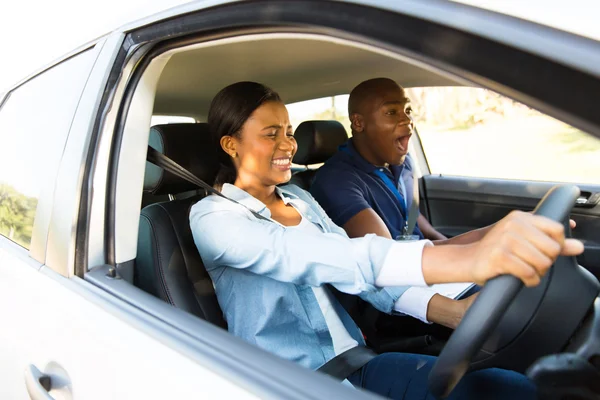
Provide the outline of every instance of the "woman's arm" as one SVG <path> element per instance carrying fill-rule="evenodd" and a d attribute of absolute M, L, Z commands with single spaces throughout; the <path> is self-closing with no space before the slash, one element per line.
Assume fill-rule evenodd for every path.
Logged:
<path fill-rule="evenodd" d="M 198 249 L 208 271 L 222 266 L 243 269 L 281 281 L 314 286 L 331 284 L 344 292 L 352 294 L 376 290 L 375 279 L 385 262 L 386 255 L 394 242 L 371 234 L 364 238 L 350 239 L 344 234 L 334 233 L 314 233 L 296 229 L 287 229 L 276 223 L 256 219 L 240 205 L 222 203 L 227 200 L 206 199 L 193 207 L 190 214 L 191 231 Z M 422 285 L 421 260 L 423 243 L 404 248 L 407 255 L 412 254 L 417 261 L 398 269 L 406 271 L 412 269 Z M 416 283 L 403 278 L 403 285 Z"/>
<path fill-rule="evenodd" d="M 476 282 L 482 284 L 487 280 L 501 274 L 513 274 L 530 286 L 536 284 L 559 254 L 576 255 L 583 251 L 582 243 L 573 239 L 565 240 L 563 226 L 545 218 L 515 211 L 495 225 L 481 241 L 467 245 L 427 246 L 428 241 L 408 242 L 397 242 L 374 235 L 353 239 L 334 233 L 315 234 L 301 230 L 285 229 L 277 224 L 253 219 L 240 205 L 215 205 L 226 200 L 213 200 L 199 207 L 195 204 L 190 214 L 191 227 L 195 242 L 207 268 L 230 267 L 244 269 L 282 281 L 318 286 L 328 283 L 347 293 L 354 294 L 388 286 L 421 286 L 434 283 L 457 282 Z"/>
<path fill-rule="evenodd" d="M 562 224 L 546 218 L 522 212 L 514 211 L 490 228 L 481 240 L 470 244 L 427 247 L 423 253 L 423 274 L 427 284 L 451 282 L 474 282 L 481 284 L 498 275 L 509 274 L 516 276 L 528 286 L 536 286 L 541 278 L 559 255 L 577 255 L 583 252 L 583 245 L 579 240 L 565 239 L 564 228 Z"/>

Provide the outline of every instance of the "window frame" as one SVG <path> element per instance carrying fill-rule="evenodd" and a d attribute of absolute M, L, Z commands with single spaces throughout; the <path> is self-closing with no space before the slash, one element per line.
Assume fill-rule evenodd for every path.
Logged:
<path fill-rule="evenodd" d="M 90 58 L 90 67 L 84 73 L 81 89 L 78 93 L 78 99 L 73 110 L 70 119 L 64 121 L 68 127 L 64 142 L 64 145 L 60 152 L 55 173 L 51 178 L 51 182 L 40 188 L 41 191 L 36 199 L 37 203 L 32 229 L 32 235 L 29 247 L 24 247 L 4 236 L 0 235 L 1 238 L 13 244 L 34 260 L 42 264 L 46 264 L 47 248 L 47 244 L 51 223 L 51 216 L 57 200 L 54 195 L 57 181 L 58 181 L 62 162 L 65 155 L 65 150 L 70 139 L 73 125 L 72 124 L 77 114 L 80 103 L 86 88 L 90 72 L 93 68 L 95 62 L 98 55 L 99 49 L 95 47 L 98 42 L 92 42 L 85 46 L 79 48 L 49 65 L 15 85 L 0 97 L 0 112 L 4 111 L 4 106 L 10 101 L 14 93 L 22 89 L 25 85 L 38 78 L 43 78 L 45 74 L 83 54 L 87 53 Z M 64 269 L 59 267 L 59 271 L 64 273 Z"/>

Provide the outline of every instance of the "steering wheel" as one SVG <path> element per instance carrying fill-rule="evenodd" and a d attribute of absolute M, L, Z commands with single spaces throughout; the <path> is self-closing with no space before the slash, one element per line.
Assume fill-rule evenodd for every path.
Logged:
<path fill-rule="evenodd" d="M 499 322 L 523 286 L 522 280 L 510 275 L 503 275 L 488 281 L 482 289 L 443 349 L 429 375 L 429 388 L 432 394 L 439 398 L 444 398 L 449 395 L 467 371 L 474 355 L 478 352 L 497 326 Z M 565 222 L 580 193 L 579 188 L 573 185 L 561 185 L 551 188 L 538 204 L 533 213 L 560 222 Z M 570 237 L 570 230 L 566 228 L 566 234 Z"/>

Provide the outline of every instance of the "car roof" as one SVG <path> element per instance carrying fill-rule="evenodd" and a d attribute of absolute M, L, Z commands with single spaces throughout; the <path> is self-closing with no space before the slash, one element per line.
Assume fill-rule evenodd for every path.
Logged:
<path fill-rule="evenodd" d="M 385 0 L 339 0 L 344 2 L 384 9 L 420 18 L 469 32 L 487 38 L 503 42 L 509 40 L 512 45 L 531 53 L 540 55 L 587 72 L 597 75 L 595 70 L 590 70 L 589 66 L 600 66 L 600 54 L 597 50 L 598 43 L 595 39 L 600 39 L 600 33 L 589 33 L 588 38 L 592 38 L 587 43 L 579 41 L 577 46 L 573 46 L 571 42 L 558 39 L 556 28 L 581 34 L 581 30 L 574 32 L 572 24 L 549 23 L 550 18 L 538 17 L 542 15 L 548 15 L 550 11 L 533 15 L 526 14 L 527 7 L 515 8 L 503 7 L 486 0 L 433 0 L 424 2 L 420 0 L 400 0 L 392 2 Z M 115 29 L 112 33 L 126 33 L 160 21 L 213 7 L 240 2 L 240 0 L 196 0 L 142 18 Z M 12 87 L 17 87 L 41 72 L 93 45 L 99 40 L 110 34 L 109 33 L 91 41 L 48 64 Z M 564 15 L 564 6 L 546 4 L 543 10 L 555 10 L 560 8 Z M 590 14 L 584 9 L 577 9 L 577 15 L 584 15 L 590 20 Z M 523 22 L 524 15 L 530 21 L 547 25 L 534 26 Z M 517 1 L 506 1 L 514 6 Z M 533 2 L 539 5 L 541 0 Z M 537 29 L 532 35 L 533 27 Z M 574 11 L 569 6 L 569 12 Z M 328 95 L 336 93 L 332 91 Z"/>
<path fill-rule="evenodd" d="M 594 16 L 600 11 L 600 4 L 595 0 L 569 0 L 568 5 L 564 2 L 543 0 L 506 0 L 502 1 L 492 0 L 450 0 L 452 1 L 503 14 L 519 18 L 557 29 L 575 34 L 595 40 L 600 40 L 600 26 Z"/>

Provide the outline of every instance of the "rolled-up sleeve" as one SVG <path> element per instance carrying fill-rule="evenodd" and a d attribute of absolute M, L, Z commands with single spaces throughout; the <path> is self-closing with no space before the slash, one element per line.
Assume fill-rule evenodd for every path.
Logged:
<path fill-rule="evenodd" d="M 428 240 L 420 240 L 418 241 L 404 241 L 394 242 L 387 253 L 379 272 L 375 284 L 380 287 L 395 286 L 427 286 L 422 270 L 422 256 L 424 247 L 434 246 L 432 242 Z M 414 269 L 415 264 L 420 267 Z"/>
<path fill-rule="evenodd" d="M 352 239 L 336 233 L 317 234 L 295 229 L 287 229 L 276 223 L 256 219 L 242 209 L 236 210 L 220 208 L 218 202 L 206 199 L 192 207 L 190 221 L 193 238 L 208 271 L 222 266 L 243 269 L 278 280 L 303 285 L 318 286 L 329 284 L 346 293 L 353 294 L 377 291 L 377 287 L 389 283 L 396 285 L 407 285 L 424 284 L 421 265 L 422 247 L 394 241 L 373 235 Z M 393 261 L 388 255 L 391 249 L 405 247 L 407 253 Z M 389 267 L 390 263 L 395 263 L 394 269 Z M 403 259 L 412 260 L 405 263 Z"/>
<path fill-rule="evenodd" d="M 426 323 L 430 323 L 427 318 L 427 312 L 429 303 L 431 299 L 437 292 L 427 288 L 417 287 L 409 287 L 394 304 L 394 311 L 414 317 Z"/>

